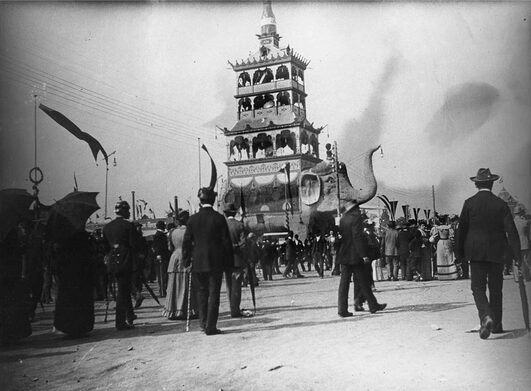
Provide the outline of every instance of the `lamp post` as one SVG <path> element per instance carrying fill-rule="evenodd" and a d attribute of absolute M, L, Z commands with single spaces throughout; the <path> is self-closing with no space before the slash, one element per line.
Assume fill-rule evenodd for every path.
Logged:
<path fill-rule="evenodd" d="M 111 152 L 108 156 L 107 154 L 106 168 L 105 187 L 105 214 L 104 219 L 107 219 L 108 215 L 107 216 L 108 207 L 107 209 L 108 201 L 108 179 L 109 167 L 108 158 L 116 153 L 116 151 Z M 113 162 L 113 166 L 115 167 L 117 166 L 116 157 L 114 157 Z"/>

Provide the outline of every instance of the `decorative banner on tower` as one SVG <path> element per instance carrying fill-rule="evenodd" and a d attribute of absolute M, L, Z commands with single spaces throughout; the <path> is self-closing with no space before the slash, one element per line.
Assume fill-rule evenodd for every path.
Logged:
<path fill-rule="evenodd" d="M 292 195 L 290 183 L 290 162 L 286 162 L 281 168 L 279 171 L 285 173 L 287 180 L 286 184 L 285 185 L 287 189 L 287 198 L 289 198 L 285 201 L 287 202 L 292 215 L 293 215 L 292 199 Z"/>
<path fill-rule="evenodd" d="M 94 157 L 95 161 L 97 161 L 97 156 L 100 151 L 103 154 L 106 164 L 108 164 L 108 156 L 106 152 L 103 148 L 99 141 L 97 140 L 88 133 L 84 132 L 65 116 L 61 113 L 50 108 L 46 106 L 41 103 L 38 107 L 57 123 L 63 127 L 76 137 L 81 140 L 86 142 L 89 146 L 91 150 Z"/>

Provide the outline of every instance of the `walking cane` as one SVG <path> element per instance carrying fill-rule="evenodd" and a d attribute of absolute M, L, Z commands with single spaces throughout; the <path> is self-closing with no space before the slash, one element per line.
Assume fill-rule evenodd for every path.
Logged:
<path fill-rule="evenodd" d="M 188 275 L 188 284 L 187 311 L 186 330 L 187 333 L 189 330 L 190 325 L 191 309 L 191 294 L 192 284 L 192 280 L 191 269 Z"/>

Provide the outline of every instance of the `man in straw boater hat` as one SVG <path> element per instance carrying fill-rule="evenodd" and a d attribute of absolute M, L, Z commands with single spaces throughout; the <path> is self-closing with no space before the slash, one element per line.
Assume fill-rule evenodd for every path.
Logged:
<path fill-rule="evenodd" d="M 459 227 L 457 239 L 457 255 L 470 261 L 471 281 L 471 288 L 481 324 L 479 333 L 481 340 L 489 337 L 491 333 L 503 333 L 502 320 L 502 309 L 503 299 L 502 295 L 504 262 L 504 257 L 508 244 L 513 251 L 513 256 L 518 264 L 520 260 L 520 246 L 518 234 L 514 221 L 507 203 L 492 193 L 493 184 L 500 176 L 491 173 L 489 168 L 480 168 L 475 176 L 470 178 L 475 184 L 478 189 L 477 193 L 465 201 L 459 219 Z M 486 293 L 487 285 L 489 290 L 489 299 Z"/>

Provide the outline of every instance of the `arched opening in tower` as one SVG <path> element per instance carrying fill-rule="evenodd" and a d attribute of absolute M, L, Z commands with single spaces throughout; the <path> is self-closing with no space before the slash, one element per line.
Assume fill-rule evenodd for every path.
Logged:
<path fill-rule="evenodd" d="M 273 156 L 273 144 L 271 136 L 264 133 L 260 133 L 255 137 L 253 139 L 252 146 L 253 158 L 263 158 Z"/>
<path fill-rule="evenodd" d="M 263 68 L 265 69 L 257 69 L 253 75 L 253 85 L 262 84 L 267 83 L 273 81 L 274 76 L 272 70 L 268 68 Z"/>
<path fill-rule="evenodd" d="M 291 103 L 290 95 L 289 92 L 285 91 L 283 91 L 277 94 L 277 105 L 280 106 L 290 105 Z"/>
<path fill-rule="evenodd" d="M 280 65 L 282 66 L 279 66 L 276 72 L 276 80 L 285 80 L 289 79 L 289 72 L 288 68 L 284 65 Z"/>
<path fill-rule="evenodd" d="M 250 76 L 247 72 L 243 72 L 239 75 L 238 80 L 238 86 L 240 87 L 249 86 L 251 85 L 251 81 Z"/>
<path fill-rule="evenodd" d="M 286 129 L 276 136 L 276 155 L 279 156 L 291 155 L 295 153 L 296 147 L 295 134 L 288 129 Z"/>

